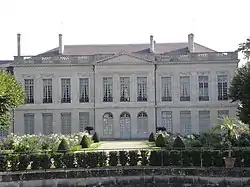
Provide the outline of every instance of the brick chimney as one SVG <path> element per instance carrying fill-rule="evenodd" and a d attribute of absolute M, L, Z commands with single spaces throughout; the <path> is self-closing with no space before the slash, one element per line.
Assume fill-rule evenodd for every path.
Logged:
<path fill-rule="evenodd" d="M 154 53 L 155 51 L 155 42 L 153 36 L 154 35 L 150 35 L 150 52 Z"/>
<path fill-rule="evenodd" d="M 63 49 L 62 38 L 62 34 L 59 34 L 59 55 L 62 55 L 63 53 Z"/>
<path fill-rule="evenodd" d="M 17 35 L 17 56 L 21 56 L 21 35 L 19 32 Z"/>
<path fill-rule="evenodd" d="M 190 53 L 193 53 L 194 51 L 194 34 L 192 33 L 188 35 L 188 48 Z"/>

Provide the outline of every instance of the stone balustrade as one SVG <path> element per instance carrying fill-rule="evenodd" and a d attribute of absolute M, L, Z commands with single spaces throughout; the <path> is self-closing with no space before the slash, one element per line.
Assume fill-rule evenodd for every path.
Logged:
<path fill-rule="evenodd" d="M 115 54 L 97 54 L 95 55 L 69 55 L 47 56 L 16 56 L 14 59 L 14 64 L 89 64 L 92 62 L 100 60 L 106 58 L 106 57 L 114 55 Z M 192 53 L 184 55 L 156 55 L 156 61 L 159 62 L 190 62 L 195 61 L 193 62 L 200 61 L 223 61 L 238 60 L 238 53 L 236 52 L 211 52 L 207 53 Z M 152 55 L 149 56 L 145 55 L 143 56 L 147 59 L 151 59 Z"/>

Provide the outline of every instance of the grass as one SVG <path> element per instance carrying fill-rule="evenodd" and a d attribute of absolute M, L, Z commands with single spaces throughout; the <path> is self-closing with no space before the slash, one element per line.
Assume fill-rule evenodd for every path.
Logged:
<path fill-rule="evenodd" d="M 94 150 L 99 148 L 102 143 L 100 142 L 96 143 L 90 144 L 92 145 L 88 148 L 83 149 L 83 150 L 88 151 L 94 151 Z"/>
<path fill-rule="evenodd" d="M 155 143 L 156 142 L 152 142 L 146 141 L 144 143 L 151 149 L 156 150 L 160 150 L 161 148 L 156 146 Z"/>

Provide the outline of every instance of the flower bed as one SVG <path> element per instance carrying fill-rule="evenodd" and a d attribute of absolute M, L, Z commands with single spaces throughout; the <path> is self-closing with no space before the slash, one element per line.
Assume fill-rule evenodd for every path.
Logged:
<path fill-rule="evenodd" d="M 88 168 L 125 166 L 152 166 L 195 167 L 224 167 L 223 157 L 228 154 L 227 151 L 217 150 L 208 150 L 196 149 L 194 150 L 176 150 L 154 151 L 147 151 L 143 150 L 139 151 L 134 150 L 128 151 L 114 151 L 106 152 L 104 151 L 88 152 L 83 151 L 59 153 L 54 152 L 34 153 L 18 153 L 0 154 L 0 171 L 17 171 L 46 169 L 59 169 L 82 168 L 88 169 Z M 234 150 L 233 155 L 236 159 L 235 167 L 250 167 L 250 150 Z"/>

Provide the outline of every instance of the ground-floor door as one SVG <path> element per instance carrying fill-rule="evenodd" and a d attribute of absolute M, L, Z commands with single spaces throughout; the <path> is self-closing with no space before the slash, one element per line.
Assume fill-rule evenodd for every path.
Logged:
<path fill-rule="evenodd" d="M 123 139 L 131 139 L 131 118 L 129 113 L 125 112 L 123 112 L 120 116 L 120 138 Z"/>

